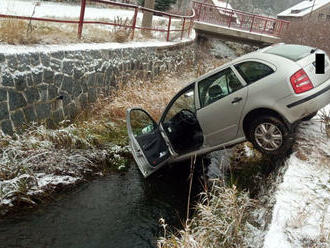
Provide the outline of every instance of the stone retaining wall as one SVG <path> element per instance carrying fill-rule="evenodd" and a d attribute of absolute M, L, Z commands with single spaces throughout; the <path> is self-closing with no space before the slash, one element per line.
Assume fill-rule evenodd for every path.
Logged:
<path fill-rule="evenodd" d="M 188 63 L 195 62 L 195 52 L 192 41 L 169 46 L 157 47 L 115 48 L 100 46 L 96 45 L 92 48 L 88 45 L 79 49 L 72 49 L 68 48 L 58 49 L 31 50 L 22 52 L 0 52 L 0 127 L 5 133 L 10 134 L 20 129 L 24 123 L 35 122 L 46 120 L 56 122 L 66 119 L 72 119 L 90 103 L 94 103 L 101 94 L 108 94 L 119 80 L 123 81 L 134 73 L 140 77 L 151 77 L 167 70 L 176 70 Z"/>

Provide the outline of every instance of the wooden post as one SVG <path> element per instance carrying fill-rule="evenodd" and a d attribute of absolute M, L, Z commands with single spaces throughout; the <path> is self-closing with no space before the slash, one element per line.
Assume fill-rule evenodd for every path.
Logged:
<path fill-rule="evenodd" d="M 262 32 L 263 34 L 265 32 L 267 25 L 268 20 L 266 20 L 265 23 L 264 28 Z"/>
<path fill-rule="evenodd" d="M 229 22 L 228 26 L 230 29 L 232 20 L 233 13 L 232 11 L 229 18 Z"/>
<path fill-rule="evenodd" d="M 78 28 L 78 39 L 81 39 L 83 26 L 84 18 L 85 11 L 86 5 L 86 0 L 81 0 L 81 7 L 80 18 Z"/>
<path fill-rule="evenodd" d="M 201 13 L 202 3 L 200 3 L 199 6 L 198 17 L 198 21 L 200 21 L 200 17 Z"/>
<path fill-rule="evenodd" d="M 255 15 L 253 15 L 252 24 L 251 22 L 250 32 L 252 32 L 253 27 L 255 19 Z"/>
<path fill-rule="evenodd" d="M 203 6 L 203 15 L 201 19 L 202 20 L 198 19 L 200 20 L 198 21 L 204 21 L 205 13 L 207 9 L 207 6 Z M 201 5 L 202 7 L 202 4 Z"/>
<path fill-rule="evenodd" d="M 184 31 L 185 23 L 186 19 L 184 16 L 183 21 L 181 33 L 181 39 L 182 41 Z"/>
<path fill-rule="evenodd" d="M 170 32 L 171 22 L 171 16 L 169 16 L 168 28 L 167 35 L 167 39 L 165 40 L 169 41 Z"/>
<path fill-rule="evenodd" d="M 244 16 L 242 14 L 243 19 L 242 17 L 240 21 L 240 19 L 238 15 L 237 15 L 240 22 L 240 27 L 241 29 L 244 21 Z"/>
<path fill-rule="evenodd" d="M 142 28 L 148 28 L 146 29 L 142 29 L 142 33 L 146 35 L 150 34 L 150 29 L 152 28 L 152 24 L 153 16 L 154 13 L 150 11 L 144 10 L 143 13 L 142 24 Z M 145 8 L 154 9 L 155 1 L 156 0 L 145 0 L 144 2 L 144 6 Z"/>
<path fill-rule="evenodd" d="M 194 24 L 194 18 L 190 18 L 189 21 L 190 19 L 189 23 L 188 36 L 189 38 L 190 36 L 191 30 Z"/>
<path fill-rule="evenodd" d="M 283 22 L 281 20 L 280 24 L 280 28 L 278 34 L 279 36 L 281 34 L 283 25 Z"/>
<path fill-rule="evenodd" d="M 134 38 L 134 34 L 136 25 L 136 21 L 138 12 L 138 8 L 136 6 L 133 19 L 132 28 L 132 33 L 131 40 L 135 39 Z"/>

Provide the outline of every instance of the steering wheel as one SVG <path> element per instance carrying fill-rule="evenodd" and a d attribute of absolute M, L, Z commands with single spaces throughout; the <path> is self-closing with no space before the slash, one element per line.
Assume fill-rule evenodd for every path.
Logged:
<path fill-rule="evenodd" d="M 197 123 L 197 119 L 195 115 L 195 113 L 188 109 L 182 109 L 179 113 L 179 120 L 184 123 L 188 125 L 195 125 Z"/>

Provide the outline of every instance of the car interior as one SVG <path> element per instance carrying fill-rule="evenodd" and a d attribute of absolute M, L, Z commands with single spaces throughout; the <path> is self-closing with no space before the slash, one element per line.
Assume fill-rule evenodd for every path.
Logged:
<path fill-rule="evenodd" d="M 151 165 L 155 166 L 167 159 L 170 155 L 166 144 L 164 140 L 161 136 L 161 134 L 158 125 L 155 129 L 150 132 L 137 136 L 136 139 L 139 144 L 143 150 L 146 157 L 148 161 Z"/>
<path fill-rule="evenodd" d="M 165 117 L 162 123 L 164 129 L 174 150 L 179 154 L 181 154 L 196 150 L 203 144 L 203 135 L 202 130 L 198 122 L 196 115 L 195 100 L 194 87 L 194 83 L 177 95 L 174 101 L 169 105 L 168 110 L 165 114 Z"/>
<path fill-rule="evenodd" d="M 202 130 L 197 120 L 196 116 L 194 112 L 188 109 L 183 109 L 180 111 L 169 120 L 164 122 L 163 126 L 171 143 L 173 148 L 176 152 L 180 154 L 195 150 L 200 147 L 203 143 L 203 135 Z"/>
<path fill-rule="evenodd" d="M 200 98 L 201 102 L 201 106 L 204 107 L 212 103 L 217 101 L 233 92 L 234 92 L 243 87 L 241 83 L 230 68 L 225 70 L 210 77 L 205 79 L 199 83 Z"/>

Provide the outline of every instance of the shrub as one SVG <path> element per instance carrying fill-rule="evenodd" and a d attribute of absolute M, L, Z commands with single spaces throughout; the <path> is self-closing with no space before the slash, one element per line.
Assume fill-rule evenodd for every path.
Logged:
<path fill-rule="evenodd" d="M 5 42 L 9 44 L 30 44 L 38 42 L 39 40 L 37 37 L 30 32 L 28 32 L 28 28 L 29 26 L 27 22 L 25 21 L 13 19 L 3 19 L 5 20 L 0 20 L 0 42 Z"/>

